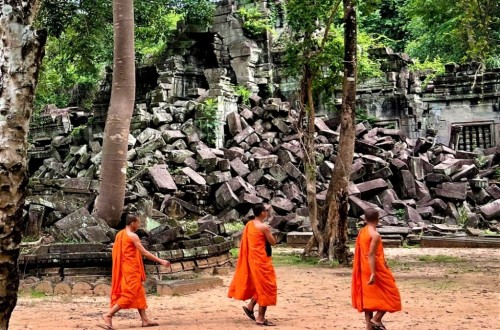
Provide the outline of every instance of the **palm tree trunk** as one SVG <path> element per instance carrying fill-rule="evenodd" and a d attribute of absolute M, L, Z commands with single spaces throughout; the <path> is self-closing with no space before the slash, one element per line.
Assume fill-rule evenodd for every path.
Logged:
<path fill-rule="evenodd" d="M 135 99 L 135 64 L 134 41 L 134 23 L 133 0 L 113 0 L 114 46 L 114 59 L 112 88 L 110 105 L 106 121 L 104 142 L 103 144 L 99 194 L 96 204 L 96 215 L 104 220 L 111 226 L 116 228 L 119 224 L 124 204 L 127 167 L 127 159 L 128 137 Z"/>
<path fill-rule="evenodd" d="M 18 264 L 19 248 L 22 236 L 22 214 L 25 197 L 25 189 L 28 181 L 27 170 L 27 154 L 28 146 L 27 139 L 30 119 L 33 109 L 33 100 L 46 37 L 45 31 L 35 31 L 31 25 L 38 11 L 39 1 L 3 0 L 0 10 L 0 329 L 7 329 L 12 311 L 16 305 L 19 282 Z"/>

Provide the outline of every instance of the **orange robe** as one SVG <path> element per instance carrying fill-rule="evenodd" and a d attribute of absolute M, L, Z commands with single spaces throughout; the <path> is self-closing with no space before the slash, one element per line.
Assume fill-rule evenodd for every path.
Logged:
<path fill-rule="evenodd" d="M 112 277 L 111 306 L 117 305 L 124 309 L 145 309 L 147 308 L 145 291 L 143 287 L 142 283 L 146 278 L 141 253 L 135 246 L 125 229 L 119 232 L 116 236 L 112 252 L 112 262 L 113 260 Z"/>
<path fill-rule="evenodd" d="M 401 301 L 399 291 L 396 285 L 395 280 L 390 270 L 386 266 L 382 242 L 376 247 L 375 262 L 375 267 L 376 273 L 375 282 L 372 286 L 367 284 L 370 278 L 371 272 L 369 264 L 369 253 L 371 241 L 368 225 L 360 230 L 356 241 L 353 268 L 351 292 L 352 298 L 352 304 L 359 312 L 366 311 L 378 311 L 395 312 L 401 310 Z"/>
<path fill-rule="evenodd" d="M 248 222 L 242 234 L 238 260 L 236 270 L 232 281 L 229 288 L 228 297 L 243 300 L 254 298 L 260 306 L 271 306 L 276 305 L 277 299 L 277 293 L 276 276 L 272 262 L 272 258 L 267 256 L 265 248 L 266 238 L 264 234 L 255 227 L 254 220 Z"/>

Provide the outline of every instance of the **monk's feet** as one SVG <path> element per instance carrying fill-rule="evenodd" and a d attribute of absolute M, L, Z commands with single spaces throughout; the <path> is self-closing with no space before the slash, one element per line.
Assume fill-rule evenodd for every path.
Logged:
<path fill-rule="evenodd" d="M 256 321 L 256 325 L 261 326 L 276 326 L 276 324 L 266 319 L 262 320 L 258 320 Z"/>
<path fill-rule="evenodd" d="M 142 327 L 152 327 L 159 326 L 159 323 L 152 321 L 148 319 L 146 320 L 142 320 Z"/>
<path fill-rule="evenodd" d="M 107 314 L 103 314 L 102 317 L 102 318 L 104 322 L 105 327 L 109 330 L 114 330 L 113 326 L 112 325 L 112 317 Z"/>
<path fill-rule="evenodd" d="M 373 319 L 371 319 L 369 324 L 371 325 L 374 330 L 387 330 L 384 324 L 380 321 L 378 322 Z"/>

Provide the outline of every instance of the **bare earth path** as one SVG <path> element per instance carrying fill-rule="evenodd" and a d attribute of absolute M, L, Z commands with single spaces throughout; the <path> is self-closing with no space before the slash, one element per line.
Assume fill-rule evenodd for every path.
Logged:
<path fill-rule="evenodd" d="M 385 316 L 387 329 L 414 329 L 429 330 L 458 329 L 500 329 L 500 290 L 499 285 L 500 251 L 491 249 L 387 249 L 386 253 L 400 289 L 403 302 L 403 311 Z M 364 329 L 363 317 L 350 306 L 350 268 L 325 268 L 303 265 L 278 265 L 276 269 L 279 289 L 278 306 L 269 309 L 269 319 L 277 323 L 277 329 Z M 150 329 L 210 329 L 219 330 L 259 328 L 242 313 L 242 302 L 231 300 L 225 297 L 231 276 L 223 276 L 224 286 L 186 296 L 170 297 L 148 296 L 149 315 L 161 325 Z M 11 320 L 11 330 L 30 329 L 97 329 L 101 314 L 108 308 L 108 297 L 65 297 L 61 296 L 37 298 L 26 295 L 20 298 Z M 114 326 L 118 329 L 132 329 L 141 327 L 137 311 L 120 311 L 114 319 Z"/>

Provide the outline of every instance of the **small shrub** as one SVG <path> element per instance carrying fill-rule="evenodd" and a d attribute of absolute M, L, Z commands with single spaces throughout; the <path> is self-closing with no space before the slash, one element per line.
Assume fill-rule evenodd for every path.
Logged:
<path fill-rule="evenodd" d="M 236 95 L 241 98 L 243 104 L 246 105 L 250 105 L 250 97 L 252 94 L 252 92 L 247 88 L 243 86 L 235 86 L 234 90 Z"/>
<path fill-rule="evenodd" d="M 474 161 L 476 165 L 479 169 L 483 168 L 488 162 L 488 158 L 487 157 L 483 155 L 480 155 L 476 157 Z"/>
<path fill-rule="evenodd" d="M 204 102 L 201 114 L 195 120 L 195 124 L 205 135 L 206 142 L 211 145 L 215 145 L 216 137 L 216 133 L 219 128 L 220 123 L 217 117 L 218 102 L 214 99 L 208 99 Z"/>
<path fill-rule="evenodd" d="M 395 215 L 398 219 L 399 220 L 403 220 L 405 214 L 405 210 L 403 209 L 398 209 L 395 211 Z"/>
<path fill-rule="evenodd" d="M 272 31 L 271 21 L 267 18 L 263 16 L 263 15 L 258 9 L 254 7 L 249 8 L 241 7 L 237 12 L 243 21 L 243 27 L 250 35 L 255 36 L 263 35 L 262 34 L 267 31 Z"/>

